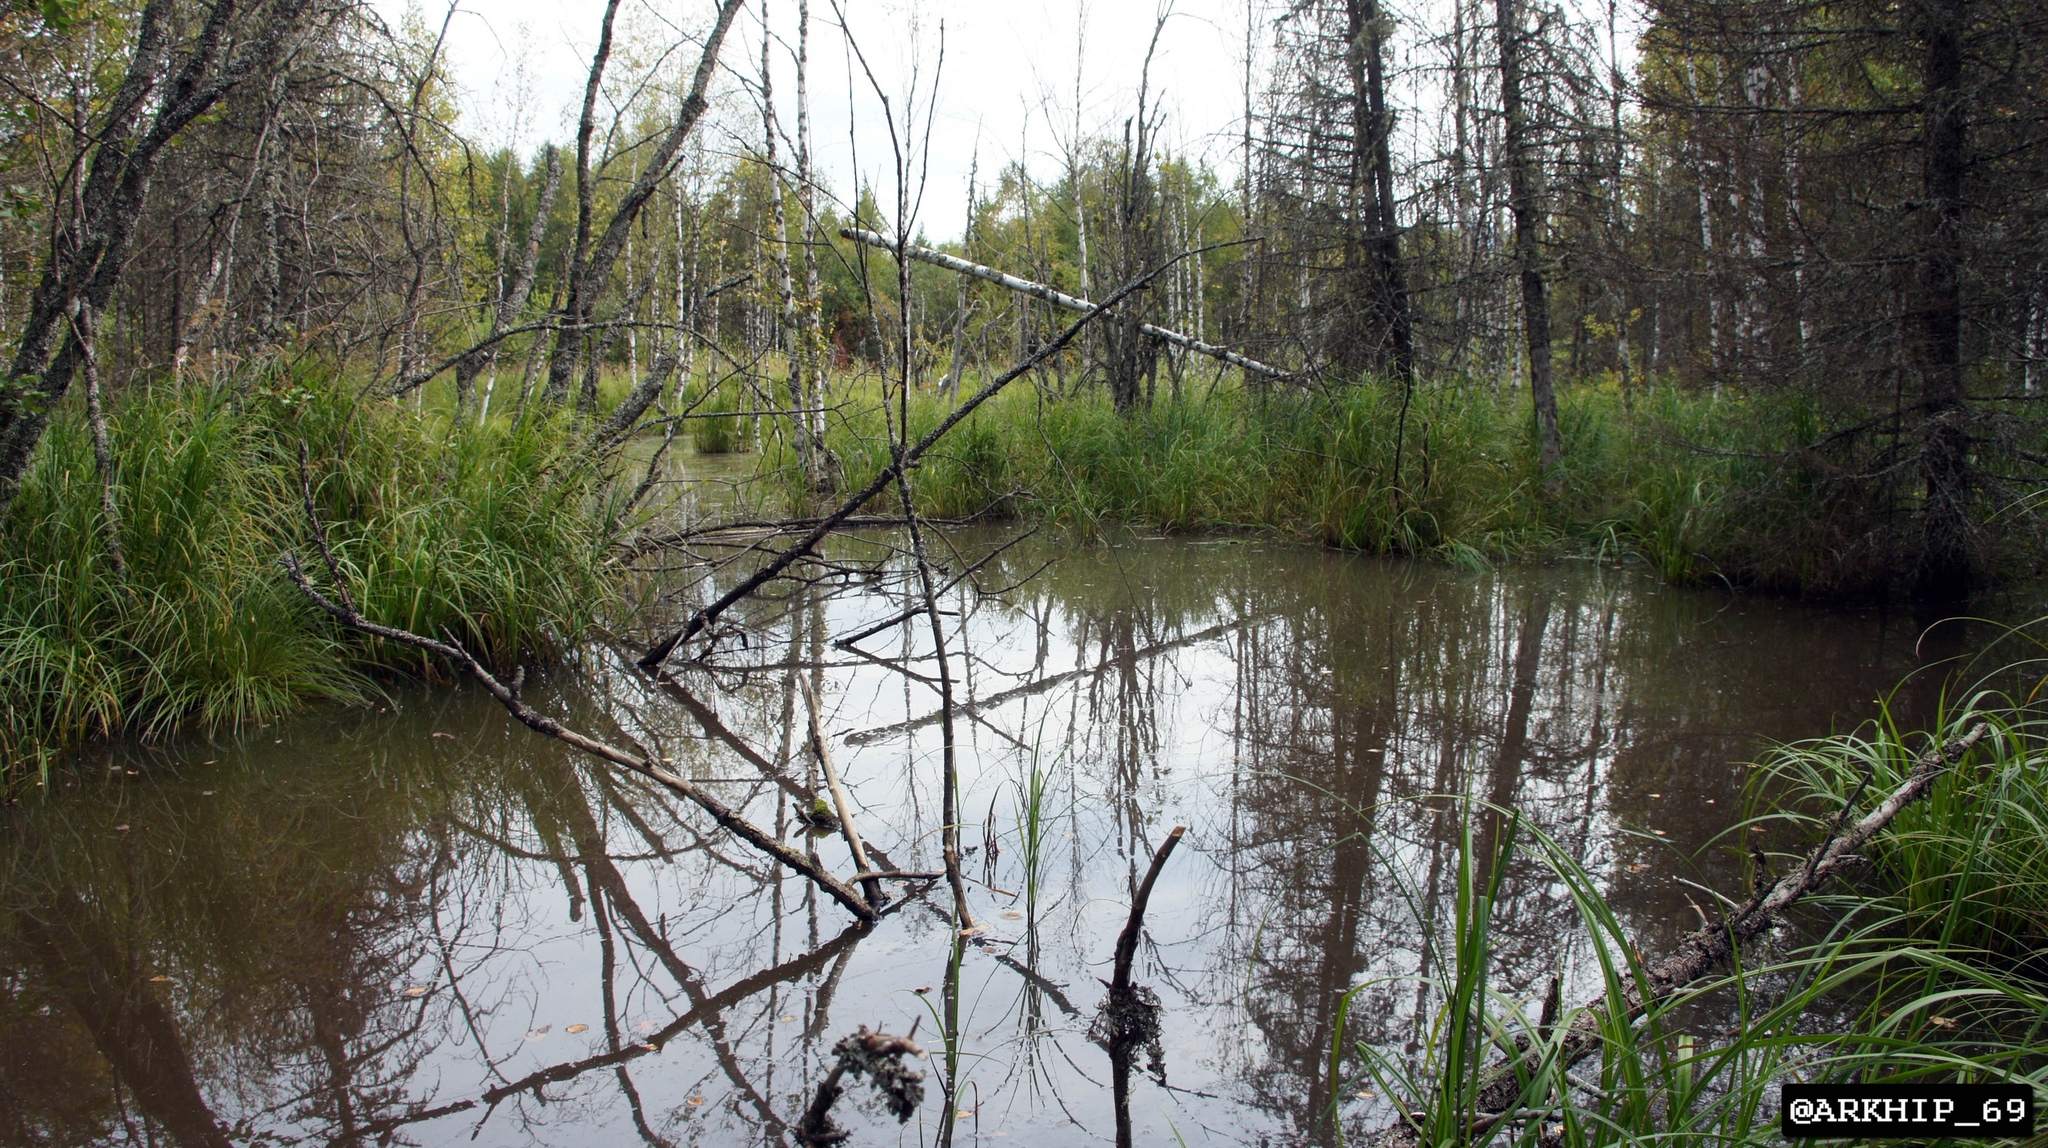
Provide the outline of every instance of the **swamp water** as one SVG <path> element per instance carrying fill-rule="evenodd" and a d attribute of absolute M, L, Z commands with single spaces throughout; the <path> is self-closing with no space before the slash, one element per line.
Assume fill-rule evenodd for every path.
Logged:
<path fill-rule="evenodd" d="M 942 881 L 863 931 L 836 905 L 648 783 L 605 770 L 518 726 L 476 689 L 395 690 L 386 707 L 328 708 L 230 740 L 99 750 L 6 815 L 0 855 L 0 1144 L 787 1144 L 837 1041 L 861 1025 L 914 1035 L 927 1052 L 924 1107 L 900 1127 L 858 1083 L 835 1111 L 856 1144 L 1104 1144 L 1115 1135 L 1108 1054 L 1088 1037 L 1133 887 L 1172 826 L 1189 827 L 1152 896 L 1135 974 L 1163 1003 L 1157 1062 L 1132 1073 L 1130 1117 L 1136 1144 L 1303 1144 L 1328 1138 L 1330 1028 L 1339 994 L 1369 980 L 1350 1006 L 1345 1037 L 1411 1056 L 1424 1038 L 1434 995 L 1412 977 L 1436 961 L 1455 883 L 1461 813 L 1428 795 L 1469 793 L 1521 812 L 1599 874 L 1646 950 L 1698 922 L 1684 878 L 1729 890 L 1741 882 L 1724 830 L 1742 818 L 1742 762 L 1770 743 L 1852 726 L 1916 664 L 1911 622 L 1684 590 L 1589 564 L 1470 572 L 1236 540 L 1138 540 L 1079 548 L 1031 538 L 947 593 L 973 935 L 958 936 Z M 807 738 L 806 678 L 865 838 L 904 871 L 939 868 L 939 725 L 928 627 L 894 626 L 844 649 L 834 643 L 904 609 L 904 562 L 882 537 L 840 546 L 837 572 L 812 586 L 748 605 L 705 666 L 678 672 L 683 692 L 659 692 L 629 670 L 633 643 L 594 643 L 528 695 L 576 726 L 620 745 L 636 739 L 845 875 L 853 872 L 840 837 L 806 835 L 794 805 L 823 790 Z M 1555 971 L 1589 996 L 1571 903 L 1535 861 L 1510 869 L 1497 916 L 1507 992 L 1539 1000 Z M 1386 1123 L 1388 1102 L 1352 1081 L 1337 1102 L 1348 1134 Z M 955 534 L 956 570 L 1005 538 Z"/>

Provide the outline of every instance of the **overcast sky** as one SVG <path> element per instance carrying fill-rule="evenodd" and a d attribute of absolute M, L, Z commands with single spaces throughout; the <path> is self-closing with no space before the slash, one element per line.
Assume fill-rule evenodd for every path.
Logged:
<path fill-rule="evenodd" d="M 983 176 L 1021 156 L 1041 175 L 1050 176 L 1074 115 L 1077 31 L 1086 32 L 1080 67 L 1083 131 L 1104 131 L 1130 116 L 1156 13 L 1148 0 L 841 0 L 852 37 L 899 109 L 915 70 L 921 101 L 929 99 L 943 25 L 944 58 L 932 123 L 928 188 L 918 220 L 932 239 L 956 238 L 962 228 L 969 167 L 978 151 Z M 527 151 L 548 140 L 569 140 L 604 6 L 603 0 L 458 0 L 445 52 L 462 92 L 462 129 L 473 138 L 499 144 L 511 137 L 515 110 L 525 107 L 517 144 Z M 1165 134 L 1171 148 L 1207 156 L 1220 169 L 1235 171 L 1234 139 L 1240 129 L 1246 0 L 1174 0 L 1152 67 L 1152 85 L 1167 112 Z M 878 101 L 857 66 L 849 116 L 849 54 L 829 0 L 812 0 L 812 104 L 820 173 L 837 194 L 851 194 L 856 167 L 877 187 L 890 187 L 887 133 Z M 715 7 L 711 0 L 625 0 L 619 21 L 651 49 L 676 40 L 673 27 L 702 31 Z M 749 0 L 723 58 L 727 67 L 753 77 L 759 70 L 762 0 Z M 723 130 L 706 137 L 714 149 L 738 146 L 728 133 L 742 129 L 752 147 L 759 127 L 735 116 L 752 104 L 728 75 L 725 88 L 734 94 Z M 414 19 L 438 29 L 448 0 L 376 0 L 394 24 L 411 8 Z M 794 133 L 793 69 L 789 52 L 776 51 L 777 112 Z M 794 44 L 797 0 L 767 0 L 775 34 Z"/>

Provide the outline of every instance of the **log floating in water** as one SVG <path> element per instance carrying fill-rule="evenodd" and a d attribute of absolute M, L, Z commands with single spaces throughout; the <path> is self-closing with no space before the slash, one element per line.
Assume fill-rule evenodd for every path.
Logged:
<path fill-rule="evenodd" d="M 840 234 L 845 238 L 909 258 L 978 278 L 1072 311 L 1085 312 L 1095 309 L 1096 303 L 1065 294 L 1051 287 L 1016 277 L 995 269 L 917 245 L 905 245 L 899 254 L 895 241 L 874 232 L 853 228 L 843 228 Z M 1263 376 L 1279 379 L 1293 378 L 1293 373 L 1243 356 L 1237 353 L 1149 323 L 1140 323 L 1137 327 L 1146 334 L 1183 349 L 1208 356 Z"/>

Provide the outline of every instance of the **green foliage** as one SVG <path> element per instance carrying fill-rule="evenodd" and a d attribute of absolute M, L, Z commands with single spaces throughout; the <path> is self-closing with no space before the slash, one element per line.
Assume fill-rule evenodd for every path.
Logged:
<path fill-rule="evenodd" d="M 692 442 L 698 452 L 708 454 L 726 454 L 746 450 L 746 439 L 741 417 L 737 413 L 741 408 L 739 391 L 741 384 L 728 379 L 717 386 L 704 401 L 698 417 L 690 420 Z M 686 397 L 685 407 L 691 406 Z"/>
<path fill-rule="evenodd" d="M 1333 1096 L 1350 1096 L 1363 1086 L 1417 1116 L 1424 1145 L 1618 1145 L 1651 1142 L 1739 1145 L 1781 1143 L 1775 1117 L 1778 1086 L 1786 1080 L 2036 1080 L 2048 1048 L 2048 994 L 1997 954 L 1971 947 L 1963 932 L 1935 925 L 1943 915 L 1883 894 L 1819 897 L 1789 945 L 1660 999 L 1649 988 L 1647 964 L 1597 878 L 1563 845 L 1505 811 L 1468 805 L 1468 829 L 1457 875 L 1456 910 L 1434 952 L 1440 956 L 1417 977 L 1367 982 L 1340 997 L 1329 1062 Z M 1578 936 L 1558 939 L 1561 950 L 1581 953 L 1603 999 L 1620 1000 L 1632 987 L 1655 1002 L 1633 1020 L 1584 1007 L 1564 1009 L 1546 1024 L 1542 1002 L 1520 1000 L 1491 987 L 1489 976 L 1502 959 L 1490 932 L 1503 874 L 1518 847 L 1538 859 L 1536 879 L 1557 881 L 1577 910 Z M 1917 854 L 1948 882 L 1971 882 L 1972 863 L 1961 851 L 1936 855 L 1915 842 L 1929 823 L 1949 823 L 1965 805 L 1973 816 L 1993 816 L 2004 793 L 1984 780 L 2005 773 L 2016 742 L 2008 738 L 1993 747 L 1990 774 L 1963 775 L 1926 807 L 1909 810 L 1880 841 L 1886 854 Z M 1417 978 L 1435 1003 L 1418 1059 L 1360 1043 L 1344 1047 L 1343 1020 L 1360 994 L 1414 995 Z M 1505 1049 L 1525 1050 L 1510 1119 L 1498 1120 L 1475 1104 Z M 1862 743 L 1834 738 L 1774 757 L 1764 772 L 1803 769 L 1831 756 L 1853 775 Z M 1598 1033 L 1597 1051 L 1576 1069 L 1565 1063 L 1564 1040 L 1576 1022 Z M 1507 827 L 1489 853 L 1475 842 L 1469 822 L 1490 817 Z M 1373 1121 L 1332 1112 L 1340 1139 Z M 2037 856 L 2047 844 L 2034 820 L 2024 832 Z M 2040 747 L 2037 734 L 2030 760 L 2038 778 Z M 1412 905 L 1421 891 L 1403 887 Z"/>
<path fill-rule="evenodd" d="M 1946 776 L 1925 799 L 1902 813 L 1885 836 L 1864 853 L 1870 864 L 1863 885 L 1871 896 L 1882 898 L 1903 932 L 1919 942 L 1998 953 L 2012 959 L 2034 959 L 2048 949 L 2048 728 L 2039 705 L 2044 662 L 2035 660 L 2001 671 L 1998 678 L 2017 683 L 2023 695 L 2016 700 L 1987 688 L 1968 697 L 1965 709 L 1984 714 L 1992 730 L 1973 768 Z M 1859 792 L 1876 795 L 1894 790 L 1932 743 L 1898 727 L 1887 705 L 1873 722 L 1857 732 L 1790 746 L 1772 758 L 1754 780 L 1754 800 L 1784 805 L 1783 816 L 1817 834 Z M 2038 644 L 2038 634 L 2022 628 L 2011 636 Z"/>
<path fill-rule="evenodd" d="M 1546 481 L 1538 469 L 1535 429 L 1523 396 L 1470 382 L 1425 386 L 1412 393 L 1404 421 L 1399 388 L 1368 382 L 1319 394 L 1250 394 L 1232 388 L 1119 416 L 1099 394 L 1055 399 L 1018 387 L 990 402 L 938 444 L 914 476 L 921 509 L 935 517 L 1022 516 L 1093 528 L 1109 521 L 1168 530 L 1245 529 L 1269 531 L 1348 550 L 1416 555 L 1463 564 L 1570 554 L 1643 563 L 1669 582 L 1725 581 L 1796 593 L 1833 594 L 1873 590 L 1886 578 L 1885 503 L 1862 486 L 1843 483 L 1809 450 L 1827 429 L 1800 396 L 1735 400 L 1665 388 L 1629 401 L 1613 390 L 1589 386 L 1566 392 L 1561 422 L 1568 449 L 1557 473 Z M 855 483 L 889 463 L 888 440 L 878 404 L 855 394 L 831 441 Z M 911 401 L 913 437 L 935 425 L 949 407 L 940 396 L 921 393 Z M 791 501 L 799 502 L 789 459 L 770 459 L 791 476 Z"/>
<path fill-rule="evenodd" d="M 303 443 L 309 454 L 316 498 L 361 609 L 374 620 L 428 634 L 449 633 L 500 663 L 525 653 L 554 654 L 586 625 L 609 584 L 600 567 L 610 530 L 602 476 L 572 459 L 576 440 L 566 425 L 533 418 L 524 427 L 454 428 L 383 407 L 364 408 L 348 383 L 303 370 L 207 390 L 137 389 L 110 414 L 126 580 L 109 563 L 90 431 L 74 411 L 56 419 L 0 530 L 0 765 L 9 774 L 47 765 L 56 752 L 88 736 L 121 731 L 154 738 L 187 721 L 214 728 L 264 721 L 313 699 L 359 697 L 376 671 L 433 672 L 416 652 L 342 635 L 291 586 L 279 562 L 285 549 L 308 551 L 298 457 Z"/>

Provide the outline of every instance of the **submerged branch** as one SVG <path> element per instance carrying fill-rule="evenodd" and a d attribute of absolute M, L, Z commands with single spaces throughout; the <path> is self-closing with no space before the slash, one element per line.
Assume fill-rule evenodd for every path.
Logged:
<path fill-rule="evenodd" d="M 282 559 L 293 582 L 311 602 L 350 629 L 435 654 L 469 674 L 512 715 L 529 728 L 604 761 L 649 778 L 704 810 L 721 826 L 782 865 L 807 878 L 864 923 L 878 920 L 876 912 L 860 895 L 802 853 L 792 849 L 693 782 L 670 771 L 662 763 L 640 757 L 570 729 L 523 702 L 518 689 L 523 673 L 508 687 L 457 642 L 441 641 L 370 621 L 359 612 L 347 592 L 338 564 L 328 546 L 324 527 L 313 508 L 310 478 L 302 479 L 314 540 L 337 588 L 338 603 L 313 587 L 295 553 L 287 552 Z"/>

